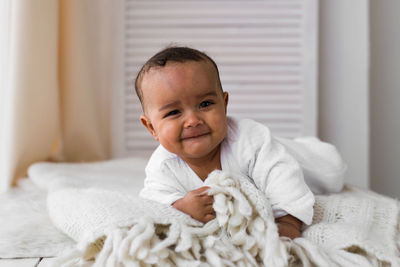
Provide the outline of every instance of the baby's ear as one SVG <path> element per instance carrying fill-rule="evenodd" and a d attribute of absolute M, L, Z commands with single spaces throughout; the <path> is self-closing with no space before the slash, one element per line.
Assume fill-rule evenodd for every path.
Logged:
<path fill-rule="evenodd" d="M 149 132 L 150 132 L 154 139 L 158 141 L 158 136 L 149 118 L 148 119 L 145 115 L 141 115 L 140 120 L 142 124 L 146 127 Z"/>
<path fill-rule="evenodd" d="M 224 103 L 225 107 L 225 113 L 227 113 L 227 108 L 229 100 L 229 96 L 228 92 L 223 92 Z"/>

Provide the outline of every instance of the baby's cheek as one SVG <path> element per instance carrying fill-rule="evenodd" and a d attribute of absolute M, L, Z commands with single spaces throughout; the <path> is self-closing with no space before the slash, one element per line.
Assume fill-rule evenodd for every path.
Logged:
<path fill-rule="evenodd" d="M 170 122 L 166 122 L 168 123 L 164 123 L 164 124 L 161 131 L 160 132 L 162 135 L 164 139 L 168 139 L 169 142 L 174 142 L 180 139 L 180 132 L 179 127 L 175 124 L 177 123 Z"/>
<path fill-rule="evenodd" d="M 227 125 L 227 121 L 226 117 L 221 117 L 219 121 L 218 122 L 218 129 L 220 130 L 221 134 L 226 135 L 227 130 L 228 126 Z"/>

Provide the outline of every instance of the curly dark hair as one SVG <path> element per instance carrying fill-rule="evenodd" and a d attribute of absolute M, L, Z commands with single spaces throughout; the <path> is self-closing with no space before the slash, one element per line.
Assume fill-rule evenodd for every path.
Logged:
<path fill-rule="evenodd" d="M 176 62 L 183 63 L 189 61 L 207 61 L 211 62 L 215 69 L 218 79 L 219 86 L 222 91 L 222 87 L 219 75 L 219 71 L 215 61 L 206 54 L 205 53 L 195 49 L 187 47 L 180 47 L 175 46 L 171 47 L 168 47 L 157 53 L 153 56 L 143 65 L 141 69 L 138 73 L 135 80 L 135 90 L 143 109 L 143 94 L 141 88 L 141 82 L 144 76 L 151 68 L 158 67 L 165 67 L 168 62 Z"/>

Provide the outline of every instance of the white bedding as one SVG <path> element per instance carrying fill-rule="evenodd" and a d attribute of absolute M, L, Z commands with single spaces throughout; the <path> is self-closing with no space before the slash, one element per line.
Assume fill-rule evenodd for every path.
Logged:
<path fill-rule="evenodd" d="M 49 213 L 54 223 L 78 243 L 75 249 L 64 255 L 57 261 L 58 266 L 85 266 L 95 258 L 95 266 L 146 266 L 146 264 L 158 263 L 162 266 L 314 266 L 400 266 L 399 252 L 395 240 L 399 240 L 398 228 L 399 224 L 399 207 L 396 201 L 372 193 L 349 188 L 340 193 L 327 196 L 316 196 L 315 212 L 312 225 L 306 227 L 301 238 L 290 241 L 285 238 L 279 239 L 269 200 L 247 179 L 221 172 L 213 172 L 206 181 L 215 200 L 216 219 L 204 225 L 197 225 L 186 215 L 166 205 L 119 192 L 95 188 L 85 189 L 66 188 L 50 193 L 48 200 Z"/>
<path fill-rule="evenodd" d="M 50 257 L 55 256 L 67 249 L 70 249 L 75 243 L 67 235 L 63 233 L 53 225 L 47 212 L 46 203 L 46 192 L 40 189 L 29 179 L 24 179 L 19 182 L 19 187 L 13 188 L 9 192 L 0 194 L 0 258 L 19 258 L 42 257 Z"/>
<path fill-rule="evenodd" d="M 64 251 L 68 250 L 76 244 L 73 240 L 53 226 L 48 214 L 46 204 L 46 191 L 56 191 L 63 188 L 97 188 L 137 195 L 143 184 L 146 159 L 131 158 L 92 163 L 35 163 L 29 170 L 29 179 L 22 180 L 19 187 L 5 194 L 0 194 L 0 258 L 31 257 L 48 257 L 60 255 Z M 368 197 L 370 203 L 377 203 L 384 209 L 385 200 L 398 207 L 396 201 L 368 191 L 353 189 L 341 193 L 353 200 L 352 206 L 358 205 L 361 210 L 368 206 L 366 201 L 357 201 L 361 197 Z M 391 251 L 388 255 L 399 255 L 399 222 L 398 209 L 391 216 L 392 223 L 389 230 L 396 233 L 385 243 L 390 243 Z M 334 244 L 337 225 L 321 224 L 317 227 L 323 227 L 332 233 L 328 238 L 324 237 L 320 242 L 326 242 L 324 246 Z M 350 224 L 354 221 L 360 224 L 359 217 L 348 217 L 344 222 Z M 354 233 L 348 232 L 343 232 L 340 238 L 355 237 L 356 229 Z M 336 198 L 335 206 L 346 204 L 345 198 Z M 303 234 L 310 235 L 316 232 L 306 230 Z M 374 231 L 374 238 L 379 235 L 379 231 Z M 320 208 L 316 206 L 316 212 L 323 212 Z M 340 218 L 331 217 L 337 223 Z M 323 201 L 329 196 L 319 198 Z M 389 251 L 383 251 L 384 255 Z"/>
<path fill-rule="evenodd" d="M 55 227 L 49 217 L 46 205 L 47 191 L 62 187 L 86 188 L 95 187 L 126 192 L 136 196 L 143 186 L 144 174 L 144 168 L 147 161 L 142 158 L 130 158 L 91 163 L 35 163 L 29 171 L 29 178 L 20 180 L 18 187 L 13 188 L 8 192 L 0 194 L 0 258 L 37 257 L 52 257 L 73 246 L 75 242 Z"/>
<path fill-rule="evenodd" d="M 112 190 L 116 190 L 128 193 L 134 195 L 138 195 L 143 185 L 145 174 L 144 170 L 147 163 L 147 159 L 141 158 L 125 158 L 91 163 L 52 163 L 46 162 L 36 163 L 31 166 L 28 171 L 29 178 L 41 189 L 48 191 L 54 191 L 58 189 L 67 187 L 82 188 L 97 187 Z"/>

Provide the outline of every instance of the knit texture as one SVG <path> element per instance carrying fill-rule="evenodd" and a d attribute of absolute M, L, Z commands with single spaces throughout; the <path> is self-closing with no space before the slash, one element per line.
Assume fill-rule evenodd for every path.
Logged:
<path fill-rule="evenodd" d="M 303 237 L 292 241 L 285 238 L 279 238 L 268 199 L 246 177 L 237 177 L 216 170 L 207 178 L 206 183 L 210 187 L 209 194 L 214 196 L 214 208 L 216 212 L 216 218 L 205 225 L 167 205 L 134 197 L 125 193 L 97 188 L 89 189 L 81 189 L 73 188 L 58 190 L 49 194 L 48 205 L 50 215 L 55 225 L 78 243 L 75 249 L 59 258 L 55 266 L 126 266 L 289 266 L 399 266 L 399 207 L 396 201 L 379 195 L 350 188 L 339 194 L 317 197 L 313 224 L 304 230 Z"/>
<path fill-rule="evenodd" d="M 69 189 L 58 191 L 49 195 L 48 204 L 50 215 L 56 225 L 78 242 L 77 248 L 58 260 L 57 266 L 84 266 L 88 260 L 95 260 L 95 266 L 123 266 L 153 264 L 161 266 L 185 266 L 189 265 L 222 266 L 258 266 L 262 264 L 269 266 L 284 266 L 287 261 L 287 255 L 284 244 L 280 242 L 271 209 L 267 199 L 245 178 L 234 178 L 217 170 L 207 179 L 207 183 L 211 188 L 208 193 L 215 197 L 214 208 L 218 218 L 204 225 L 171 207 L 157 202 L 132 197 L 121 193 L 97 189 Z"/>
<path fill-rule="evenodd" d="M 316 196 L 316 203 L 314 206 L 314 216 L 312 225 L 303 231 L 303 237 L 324 250 L 329 257 L 340 266 L 400 266 L 399 242 L 400 238 L 399 232 L 400 228 L 399 219 L 399 203 L 395 200 L 369 191 L 365 191 L 347 186 L 340 194 L 334 194 L 327 196 Z M 347 255 L 342 257 L 345 252 Z"/>

